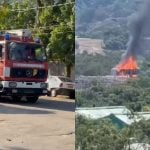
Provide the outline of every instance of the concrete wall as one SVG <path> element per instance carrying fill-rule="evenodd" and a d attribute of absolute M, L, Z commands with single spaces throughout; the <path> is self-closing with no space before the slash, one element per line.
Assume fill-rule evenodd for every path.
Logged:
<path fill-rule="evenodd" d="M 89 54 L 94 54 L 92 55 L 99 54 L 103 54 L 104 56 L 103 47 L 105 47 L 103 40 L 99 39 L 82 38 L 76 38 L 76 44 L 79 46 L 75 49 L 75 53 L 77 54 L 81 54 L 85 52 L 87 52 Z"/>

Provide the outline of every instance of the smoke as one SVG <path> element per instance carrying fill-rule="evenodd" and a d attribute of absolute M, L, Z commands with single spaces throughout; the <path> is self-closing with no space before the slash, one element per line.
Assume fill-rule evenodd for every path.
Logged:
<path fill-rule="evenodd" d="M 147 37 L 150 37 L 150 0 L 141 0 L 141 5 L 137 13 L 131 16 L 129 20 L 129 24 L 130 32 L 131 33 L 129 41 L 127 46 L 127 50 L 123 57 L 124 58 L 126 59 L 127 58 L 130 56 L 135 57 L 138 55 L 143 53 L 144 49 L 150 49 L 150 44 L 149 47 L 145 47 L 145 42 L 142 41 Z"/>

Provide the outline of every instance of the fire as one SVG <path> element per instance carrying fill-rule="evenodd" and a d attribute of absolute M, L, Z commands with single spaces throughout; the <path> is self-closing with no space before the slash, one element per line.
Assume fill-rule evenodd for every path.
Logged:
<path fill-rule="evenodd" d="M 139 69 L 136 58 L 132 56 L 131 56 L 129 57 L 128 57 L 120 62 L 115 68 L 112 69 L 115 70 L 115 74 L 118 75 L 128 76 L 126 75 L 130 76 L 134 76 L 132 75 L 137 76 L 138 71 Z"/>
<path fill-rule="evenodd" d="M 118 71 L 123 70 L 135 70 L 139 69 L 136 59 L 133 57 L 131 56 L 129 57 L 121 62 L 120 61 L 119 65 L 116 66 L 116 67 Z"/>

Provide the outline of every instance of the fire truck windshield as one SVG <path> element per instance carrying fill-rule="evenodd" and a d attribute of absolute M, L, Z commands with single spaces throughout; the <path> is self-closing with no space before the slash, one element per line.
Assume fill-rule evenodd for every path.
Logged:
<path fill-rule="evenodd" d="M 32 60 L 35 61 L 46 61 L 46 53 L 44 49 L 43 49 L 41 45 L 35 44 L 24 43 L 10 42 L 7 47 L 8 47 L 8 56 L 9 60 L 24 61 Z"/>

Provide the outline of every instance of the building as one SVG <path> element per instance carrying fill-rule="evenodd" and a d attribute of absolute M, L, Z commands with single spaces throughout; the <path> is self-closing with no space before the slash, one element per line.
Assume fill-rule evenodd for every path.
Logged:
<path fill-rule="evenodd" d="M 129 110 L 124 106 L 109 106 L 107 107 L 99 107 L 83 108 L 76 108 L 76 115 L 79 115 L 87 117 L 85 118 L 96 119 L 103 119 L 105 118 L 111 120 L 111 122 L 121 128 L 125 126 L 126 126 L 130 125 L 136 121 L 140 121 L 142 119 L 146 119 L 146 120 L 150 119 L 150 112 L 142 112 L 136 113 L 136 115 L 131 114 L 130 110 Z"/>
<path fill-rule="evenodd" d="M 103 40 L 99 39 L 82 38 L 76 38 L 76 46 L 75 53 L 77 54 L 81 54 L 85 52 L 87 52 L 89 54 L 94 54 L 92 55 L 98 54 L 102 54 L 104 55 L 103 49 L 105 46 Z"/>
<path fill-rule="evenodd" d="M 132 143 L 134 144 L 130 144 L 130 148 L 129 145 L 126 149 L 126 150 L 130 150 L 128 149 L 133 150 L 150 150 L 150 145 L 145 143 Z"/>

